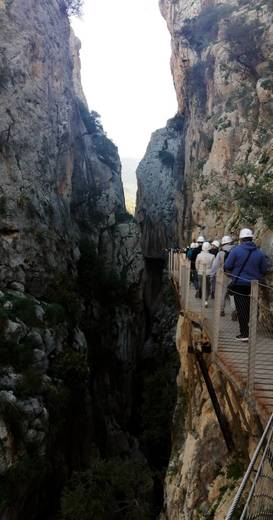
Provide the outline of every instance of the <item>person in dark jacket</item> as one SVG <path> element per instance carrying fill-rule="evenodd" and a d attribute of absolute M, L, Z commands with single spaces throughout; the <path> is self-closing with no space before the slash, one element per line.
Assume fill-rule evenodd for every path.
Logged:
<path fill-rule="evenodd" d="M 224 264 L 224 270 L 231 274 L 231 283 L 228 290 L 233 294 L 239 322 L 240 329 L 240 333 L 235 339 L 247 342 L 249 334 L 249 323 L 251 280 L 261 280 L 267 270 L 267 265 L 265 256 L 253 241 L 253 232 L 249 229 L 242 229 L 239 236 L 240 240 L 240 244 L 231 250 Z"/>
<path fill-rule="evenodd" d="M 198 278 L 195 267 L 195 260 L 193 263 L 192 260 L 191 260 L 194 249 L 195 249 L 199 246 L 198 245 L 196 242 L 192 242 L 186 254 L 188 260 L 190 261 L 191 265 L 191 272 L 190 279 L 194 286 L 197 291 L 198 287 Z"/>

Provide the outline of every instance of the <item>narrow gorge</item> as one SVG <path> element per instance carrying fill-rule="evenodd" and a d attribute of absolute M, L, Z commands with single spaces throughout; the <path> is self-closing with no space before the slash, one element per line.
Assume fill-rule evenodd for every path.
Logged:
<path fill-rule="evenodd" d="M 251 449 L 262 428 L 260 418 L 244 409 L 252 433 L 244 436 L 238 420 L 234 453 L 229 456 L 204 385 L 198 380 L 191 388 L 194 410 L 190 405 L 188 360 L 179 346 L 187 346 L 187 333 L 167 271 L 168 249 L 185 247 L 201 233 L 212 239 L 227 233 L 237 235 L 241 226 L 255 227 L 255 237 L 270 259 L 273 255 L 272 185 L 273 175 L 273 0 L 160 0 L 159 7 L 171 35 L 171 67 L 179 109 L 163 128 L 155 131 L 137 171 L 138 188 L 135 218 L 126 211 L 118 148 L 107 136 L 95 107 L 88 107 L 81 83 L 80 44 L 71 27 L 71 15 L 78 12 L 81 2 L 74 0 L 0 0 L 0 417 L 0 520 L 92 520 L 136 519 L 185 520 L 223 520 L 246 467 Z M 228 392 L 216 369 L 210 376 L 222 395 Z"/>

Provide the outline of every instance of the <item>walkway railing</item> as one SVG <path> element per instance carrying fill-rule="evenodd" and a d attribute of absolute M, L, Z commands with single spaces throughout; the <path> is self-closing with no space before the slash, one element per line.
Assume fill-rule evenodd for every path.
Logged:
<path fill-rule="evenodd" d="M 214 290 L 214 299 L 207 299 L 207 278 L 205 272 L 199 281 L 200 290 L 196 291 L 191 280 L 191 266 L 185 254 L 171 250 L 169 257 L 169 274 L 176 285 L 179 294 L 181 310 L 185 313 L 195 312 L 198 316 L 211 341 L 213 353 L 215 360 L 221 350 L 233 350 L 236 361 L 246 372 L 245 376 L 248 392 L 250 396 L 255 391 L 262 394 L 265 384 L 272 384 L 272 372 L 266 380 L 266 368 L 273 365 L 273 305 L 270 309 L 270 303 L 273 299 L 273 291 L 271 287 L 252 281 L 250 294 L 242 294 L 237 290 L 232 295 L 232 289 L 228 289 L 233 277 L 226 275 L 221 269 L 217 273 Z M 237 312 L 239 305 L 240 317 L 245 329 L 243 336 L 247 336 L 249 340 L 245 344 L 240 343 L 241 354 L 238 348 L 238 340 L 235 336 L 239 334 L 239 328 Z M 265 373 L 262 383 L 257 379 L 257 373 L 263 373 L 263 368 Z"/>
<path fill-rule="evenodd" d="M 235 518 L 242 520 L 252 520 L 256 519 L 265 520 L 269 520 L 273 518 L 273 414 L 272 414 L 265 429 L 261 439 L 254 453 L 246 473 L 235 496 L 232 504 L 224 520 L 231 520 Z M 251 490 L 247 494 L 246 491 L 247 488 Z"/>

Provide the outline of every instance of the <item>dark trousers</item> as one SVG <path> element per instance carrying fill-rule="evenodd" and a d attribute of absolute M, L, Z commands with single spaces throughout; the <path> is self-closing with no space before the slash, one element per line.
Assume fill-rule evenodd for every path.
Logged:
<path fill-rule="evenodd" d="M 240 334 L 244 337 L 249 337 L 249 328 L 250 306 L 250 298 L 251 286 L 238 285 L 235 290 L 233 289 L 234 298 L 240 329 Z"/>
<path fill-rule="evenodd" d="M 191 280 L 193 284 L 195 289 L 197 290 L 199 286 L 198 281 L 198 274 L 196 270 L 197 269 L 192 269 L 191 272 Z"/>
<path fill-rule="evenodd" d="M 206 275 L 206 294 L 205 299 L 208 300 L 210 293 L 210 276 L 208 275 Z M 203 275 L 198 275 L 199 287 L 199 297 L 202 298 L 202 289 L 203 279 Z"/>

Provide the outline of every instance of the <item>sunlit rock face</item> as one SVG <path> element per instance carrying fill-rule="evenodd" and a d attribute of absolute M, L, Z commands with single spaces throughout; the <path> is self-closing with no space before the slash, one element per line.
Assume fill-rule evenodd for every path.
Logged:
<path fill-rule="evenodd" d="M 45 5 L 41 0 L 1 1 L 0 8 L 0 97 L 0 167 L 1 183 L 0 206 L 0 248 L 1 260 L 0 281 L 2 285 L 12 281 L 24 283 L 32 293 L 38 294 L 52 272 L 68 270 L 73 273 L 77 254 L 76 242 L 79 236 L 78 227 L 84 218 L 89 230 L 96 227 L 98 217 L 106 225 L 110 222 L 115 225 L 115 212 L 124 212 L 124 198 L 120 175 L 120 162 L 116 148 L 105 136 L 102 129 L 90 118 L 80 84 L 78 51 L 80 46 L 73 34 L 61 0 L 55 0 Z"/>
<path fill-rule="evenodd" d="M 272 2 L 236 1 L 209 2 L 204 0 L 160 0 L 161 11 L 166 20 L 172 39 L 171 67 L 177 96 L 179 112 L 185 116 L 185 125 L 179 140 L 184 150 L 184 165 L 178 175 L 187 187 L 187 196 L 183 201 L 191 236 L 196 237 L 201 232 L 211 239 L 221 236 L 224 231 L 236 233 L 241 225 L 256 225 L 257 219 L 262 229 L 259 218 L 263 212 L 262 207 L 266 205 L 258 202 L 254 209 L 248 210 L 252 204 L 234 203 L 233 194 L 237 185 L 243 187 L 251 182 L 251 169 L 254 164 L 257 173 L 266 176 L 272 168 L 273 141 L 272 137 L 273 99 L 272 68 L 273 47 L 272 42 Z M 242 165 L 247 169 L 246 179 L 235 170 Z M 173 199 L 177 199 L 176 188 L 173 192 Z M 180 229 L 184 224 L 179 216 Z M 184 229 L 177 239 L 186 234 Z M 165 194 L 169 201 L 169 191 Z"/>

